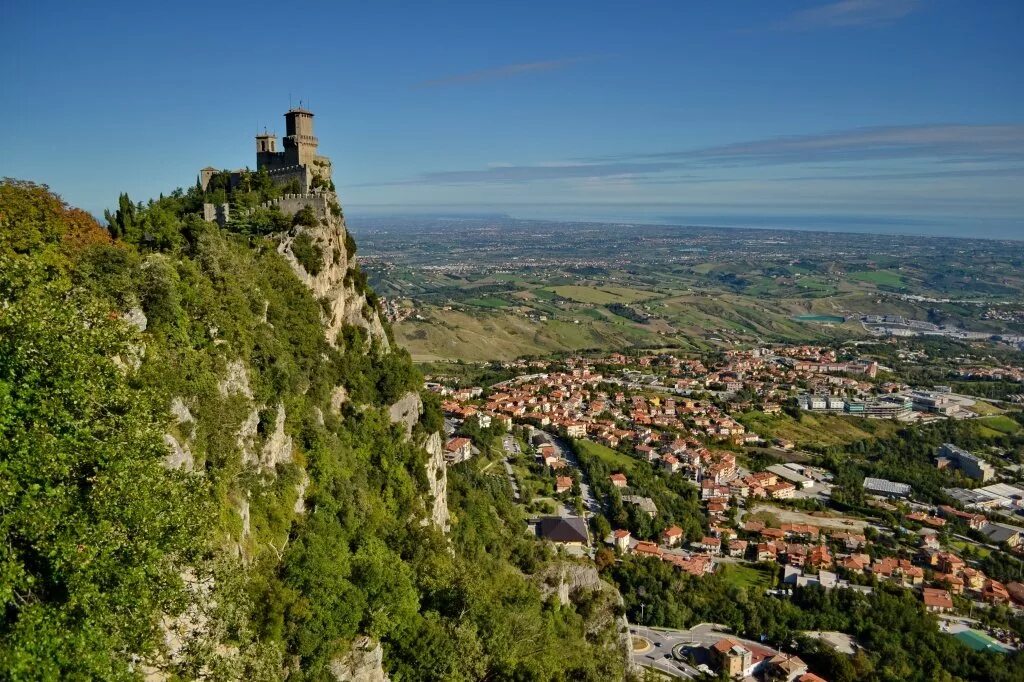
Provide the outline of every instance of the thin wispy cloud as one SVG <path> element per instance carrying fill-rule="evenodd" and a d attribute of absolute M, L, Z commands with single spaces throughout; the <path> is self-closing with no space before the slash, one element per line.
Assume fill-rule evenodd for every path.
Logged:
<path fill-rule="evenodd" d="M 429 172 L 410 179 L 376 183 L 368 183 L 364 186 L 426 184 L 437 185 L 453 185 L 487 183 L 516 183 L 573 179 L 608 179 L 625 178 L 642 179 L 683 167 L 685 164 L 679 161 L 626 161 L 606 163 L 572 163 L 558 164 L 550 163 L 523 165 L 500 165 L 476 169 Z"/>
<path fill-rule="evenodd" d="M 451 75 L 439 78 L 422 81 L 413 85 L 412 88 L 418 89 L 470 84 L 503 79 L 527 74 L 552 71 L 567 68 L 593 58 L 581 56 L 554 60 L 530 62 L 510 64 L 498 67 Z"/>
<path fill-rule="evenodd" d="M 671 158 L 686 159 L 705 165 L 767 165 L 840 161 L 861 161 L 895 159 L 918 159 L 994 161 L 1017 160 L 1024 158 L 1024 124 L 996 125 L 975 125 L 955 124 L 870 127 L 811 135 L 787 136 L 696 149 L 635 155 L 630 158 Z"/>
<path fill-rule="evenodd" d="M 515 184 L 581 179 L 633 180 L 645 184 L 661 184 L 670 178 L 672 182 L 713 182 L 738 180 L 730 175 L 730 169 L 743 168 L 749 169 L 788 166 L 813 168 L 815 173 L 789 179 L 795 182 L 803 179 L 858 180 L 884 180 L 968 177 L 1018 177 L 1024 160 L 1024 124 L 998 125 L 968 125 L 958 124 L 874 127 L 807 135 L 778 137 L 675 151 L 637 153 L 612 157 L 582 159 L 557 163 L 507 164 L 471 169 L 428 172 L 412 178 L 383 182 L 367 183 L 362 186 L 417 185 Z M 893 168 L 892 163 L 911 164 L 911 168 Z M 841 164 L 831 169 L 821 168 L 821 164 Z M 846 173 L 836 174 L 837 168 L 846 168 Z M 949 167 L 955 163 L 963 168 Z"/>
<path fill-rule="evenodd" d="M 887 26 L 919 9 L 924 4 L 919 0 L 839 0 L 839 1 L 813 7 L 795 12 L 773 26 L 776 30 L 804 31 L 833 28 Z"/>

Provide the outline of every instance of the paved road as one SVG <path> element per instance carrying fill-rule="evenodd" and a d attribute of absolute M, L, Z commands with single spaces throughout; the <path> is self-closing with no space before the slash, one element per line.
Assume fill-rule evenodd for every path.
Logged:
<path fill-rule="evenodd" d="M 503 448 L 506 454 L 502 461 L 512 489 L 514 501 L 519 501 L 521 497 L 519 485 L 516 479 L 511 465 L 509 461 L 509 456 L 518 456 L 521 451 L 514 437 L 510 435 L 506 435 L 503 439 Z"/>
<path fill-rule="evenodd" d="M 551 433 L 547 433 L 558 455 L 576 469 L 579 470 L 579 464 L 577 459 L 566 441 L 560 437 Z M 580 488 L 585 510 L 591 514 L 601 513 L 602 509 L 600 504 L 594 495 L 590 486 L 583 475 L 581 470 Z"/>

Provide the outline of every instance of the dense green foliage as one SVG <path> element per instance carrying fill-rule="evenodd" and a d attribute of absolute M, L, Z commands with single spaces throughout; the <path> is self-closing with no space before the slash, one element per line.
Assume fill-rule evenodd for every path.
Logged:
<path fill-rule="evenodd" d="M 612 466 L 586 451 L 573 440 L 572 445 L 584 475 L 591 484 L 594 495 L 603 502 L 609 528 L 622 528 L 630 530 L 636 537 L 643 539 L 656 539 L 661 531 L 672 525 L 677 525 L 682 529 L 687 540 L 697 540 L 705 533 L 704 519 L 696 487 L 682 477 L 668 475 L 643 460 L 634 460 L 628 474 L 630 494 L 652 498 L 659 512 L 653 519 L 636 505 L 623 503 L 620 489 L 612 485 L 609 478 L 611 474 L 623 470 Z M 594 517 L 601 537 L 607 532 L 602 517 Z"/>
<path fill-rule="evenodd" d="M 61 249 L 70 235 L 64 212 L 30 186 L 18 198 L 10 185 L 2 187 L 4 230 L 0 235 L 0 512 L 0 600 L 5 614 L 0 626 L 0 669 L 15 678 L 56 678 L 70 668 L 87 677 L 112 680 L 125 676 L 121 652 L 146 650 L 157 636 L 153 610 L 172 611 L 184 596 L 177 570 L 195 557 L 204 526 L 203 484 L 159 465 L 166 451 L 157 428 L 162 416 L 151 391 L 130 385 L 114 358 L 131 358 L 139 338 L 92 295 L 72 287 Z M 27 238 L 34 243 L 38 259 L 11 254 Z M 34 204 L 18 204 L 29 195 Z"/>
<path fill-rule="evenodd" d="M 904 589 L 883 586 L 867 597 L 851 590 L 826 591 L 816 587 L 796 589 L 791 600 L 769 596 L 760 591 L 734 585 L 717 575 L 695 579 L 658 560 L 630 558 L 607 569 L 625 597 L 629 619 L 639 621 L 641 615 L 640 602 L 644 601 L 644 624 L 684 628 L 703 622 L 723 623 L 739 635 L 757 640 L 764 636 L 767 642 L 788 649 L 796 638 L 798 654 L 806 659 L 815 671 L 833 682 L 897 680 L 931 682 L 938 680 L 1024 680 L 1024 666 L 1019 652 L 1008 656 L 974 651 L 938 629 L 935 617 L 925 612 L 918 596 Z M 832 653 L 828 648 L 799 638 L 799 632 L 810 630 L 835 630 L 852 634 L 864 648 L 851 658 Z"/>
<path fill-rule="evenodd" d="M 362 327 L 346 326 L 332 344 L 324 337 L 321 306 L 278 253 L 269 227 L 235 222 L 222 229 L 198 218 L 200 203 L 218 192 L 235 203 L 256 205 L 274 190 L 255 173 L 233 190 L 217 177 L 206 197 L 196 188 L 141 205 L 124 198 L 110 220 L 115 241 L 87 215 L 66 207 L 43 187 L 13 181 L 0 184 L 0 564 L 0 669 L 19 679 L 132 679 L 141 673 L 136 657 L 181 678 L 322 680 L 359 633 L 379 638 L 394 679 L 617 679 L 622 675 L 621 657 L 608 647 L 609 629 L 587 635 L 583 614 L 548 603 L 528 575 L 552 558 L 523 532 L 524 521 L 496 479 L 452 472 L 452 541 L 427 522 L 426 452 L 388 420 L 386 407 L 422 382 L 404 350 L 385 351 Z M 174 659 L 159 656 L 161 619 L 189 608 L 201 624 Z M 165 469 L 166 437 L 188 445 L 191 462 L 181 469 Z M 440 427 L 439 406 L 429 398 L 416 440 Z M 266 447 L 284 438 L 291 441 L 290 455 L 267 463 Z M 256 423 L 255 433 L 242 434 L 245 423 Z"/>

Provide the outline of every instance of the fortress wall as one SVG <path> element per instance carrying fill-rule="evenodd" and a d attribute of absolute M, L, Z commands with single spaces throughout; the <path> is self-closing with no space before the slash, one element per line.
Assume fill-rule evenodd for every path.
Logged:
<path fill-rule="evenodd" d="M 265 203 L 266 207 L 275 205 L 286 215 L 293 215 L 308 205 L 317 215 L 321 219 L 328 215 L 330 210 L 329 203 L 329 195 L 322 193 L 306 193 L 304 194 L 288 194 L 279 199 Z"/>

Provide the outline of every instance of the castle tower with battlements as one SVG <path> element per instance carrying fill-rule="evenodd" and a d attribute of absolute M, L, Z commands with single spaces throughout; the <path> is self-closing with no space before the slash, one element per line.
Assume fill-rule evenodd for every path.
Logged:
<path fill-rule="evenodd" d="M 318 140 L 313 133 L 313 112 L 299 106 L 285 112 L 286 135 L 283 139 L 283 149 L 277 150 L 277 135 L 265 131 L 256 135 L 256 167 L 258 171 L 266 171 L 276 184 L 290 186 L 298 193 L 306 193 L 321 190 L 333 190 L 331 175 L 332 168 L 330 160 L 317 154 Z M 203 191 L 207 189 L 212 178 L 220 172 L 210 166 L 200 171 L 199 180 Z M 242 175 L 242 171 L 235 171 L 230 174 L 232 187 L 236 186 Z"/>

